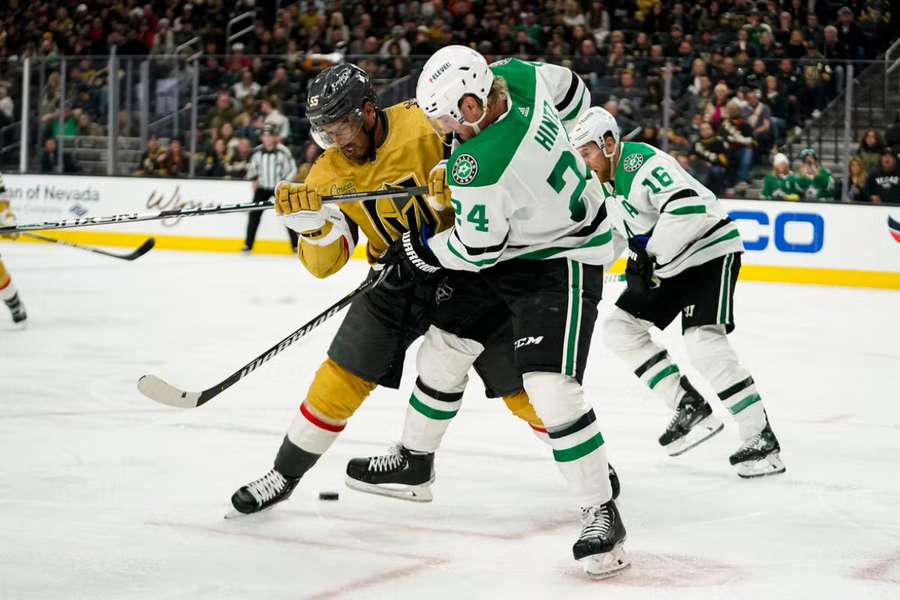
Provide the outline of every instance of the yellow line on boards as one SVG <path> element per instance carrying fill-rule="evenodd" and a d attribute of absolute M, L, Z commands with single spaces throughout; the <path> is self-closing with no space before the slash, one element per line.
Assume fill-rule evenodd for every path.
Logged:
<path fill-rule="evenodd" d="M 771 282 L 900 290 L 900 272 L 878 272 L 837 269 L 754 265 L 744 264 L 741 269 L 740 278 L 747 281 Z M 220 252 L 237 252 L 243 247 L 243 240 L 233 239 L 163 235 L 152 235 L 156 240 L 156 249 L 187 251 Z M 138 246 L 150 234 L 79 231 L 62 230 L 45 232 L 52 237 L 86 245 L 133 248 Z M 290 247 L 286 238 L 285 241 L 257 240 L 253 254 L 278 255 L 291 255 Z M 354 251 L 353 258 L 365 260 L 366 256 L 365 244 L 359 244 Z M 624 273 L 625 260 L 618 260 L 611 269 L 612 273 Z M 44 242 L 20 237 L 19 242 L 40 244 Z"/>

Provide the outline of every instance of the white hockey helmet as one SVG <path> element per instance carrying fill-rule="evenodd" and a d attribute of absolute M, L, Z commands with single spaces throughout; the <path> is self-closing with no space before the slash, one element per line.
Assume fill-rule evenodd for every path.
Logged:
<path fill-rule="evenodd" d="M 602 107 L 590 107 L 577 121 L 571 135 L 571 142 L 577 148 L 591 142 L 596 142 L 605 158 L 613 158 L 608 152 L 604 139 L 610 135 L 618 147 L 620 140 L 620 129 L 613 115 Z"/>
<path fill-rule="evenodd" d="M 465 95 L 474 95 L 486 108 L 489 93 L 494 80 L 494 76 L 483 56 L 473 49 L 459 45 L 450 45 L 442 48 L 432 55 L 423 67 L 417 83 L 416 94 L 417 103 L 440 133 L 448 133 L 438 124 L 441 117 L 449 117 L 460 124 L 473 126 L 478 130 L 477 124 L 466 122 L 459 108 L 460 102 Z"/>

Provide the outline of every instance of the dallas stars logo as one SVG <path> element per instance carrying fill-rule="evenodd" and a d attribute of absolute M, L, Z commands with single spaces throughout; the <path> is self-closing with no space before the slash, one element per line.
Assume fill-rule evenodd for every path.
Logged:
<path fill-rule="evenodd" d="M 453 166 L 452 173 L 453 180 L 460 185 L 466 185 L 472 182 L 476 178 L 478 171 L 478 164 L 475 158 L 468 154 L 461 154 L 456 160 Z"/>
<path fill-rule="evenodd" d="M 627 156 L 624 160 L 623 167 L 626 172 L 632 173 L 638 170 L 642 165 L 644 161 L 644 156 L 640 154 L 634 154 Z"/>

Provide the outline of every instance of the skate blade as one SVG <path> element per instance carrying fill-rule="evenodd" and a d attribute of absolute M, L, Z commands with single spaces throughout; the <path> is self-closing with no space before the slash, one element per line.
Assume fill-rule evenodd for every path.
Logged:
<path fill-rule="evenodd" d="M 664 447 L 669 456 L 673 457 L 678 456 L 699 445 L 723 430 L 724 424 L 714 415 L 710 415 L 695 425 L 688 434 Z"/>
<path fill-rule="evenodd" d="M 431 502 L 433 498 L 430 488 L 432 480 L 424 484 L 414 486 L 402 484 L 385 484 L 381 485 L 371 484 L 359 481 L 348 476 L 345 480 L 346 485 L 350 488 L 358 491 L 410 501 L 417 502 Z"/>
<path fill-rule="evenodd" d="M 624 542 L 620 542 L 609 552 L 589 556 L 579 559 L 586 574 L 593 579 L 606 579 L 614 576 L 626 569 L 630 567 L 630 562 L 626 555 L 624 547 Z"/>
<path fill-rule="evenodd" d="M 249 517 L 270 511 L 275 506 L 274 504 L 268 507 L 252 513 L 244 513 L 240 512 L 233 508 L 229 512 L 224 515 L 224 519 L 228 520 L 244 518 Z"/>
<path fill-rule="evenodd" d="M 783 473 L 787 470 L 780 458 L 779 453 L 775 452 L 760 460 L 749 463 L 743 463 L 735 466 L 739 477 L 746 479 L 775 475 Z"/>

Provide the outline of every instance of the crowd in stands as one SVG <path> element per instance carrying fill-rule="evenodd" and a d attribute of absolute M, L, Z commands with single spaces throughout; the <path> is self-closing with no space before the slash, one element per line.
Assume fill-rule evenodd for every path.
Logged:
<path fill-rule="evenodd" d="M 900 204 L 900 131 L 900 112 L 896 119 L 883 135 L 875 129 L 866 130 L 858 144 L 858 149 L 848 164 L 847 201 L 855 202 Z M 840 199 L 841 190 L 831 172 L 819 165 L 818 158 L 813 147 L 801 151 L 801 163 L 797 171 L 792 170 L 790 159 L 782 153 L 774 155 L 772 172 L 765 177 L 762 194 L 763 198 L 780 200 L 835 201 Z"/>
<path fill-rule="evenodd" d="M 87 56 L 108 54 L 114 46 L 118 56 L 163 56 L 197 35 L 201 40 L 199 87 L 211 100 L 200 120 L 202 131 L 196 174 L 218 177 L 236 176 L 242 159 L 258 142 L 263 125 L 275 124 L 282 140 L 306 152 L 302 108 L 307 82 L 336 59 L 356 62 L 380 82 L 411 74 L 436 49 L 451 42 L 471 45 L 491 59 L 512 56 L 564 64 L 579 74 L 590 87 L 594 105 L 602 105 L 616 115 L 624 133 L 640 128 L 637 139 L 660 146 L 664 140 L 684 165 L 719 195 L 745 193 L 755 167 L 767 166 L 808 120 L 816 118 L 843 87 L 847 62 L 873 59 L 897 33 L 888 0 L 807 1 L 803 0 L 699 0 L 695 2 L 648 0 L 325 0 L 304 0 L 293 3 L 258 0 L 197 0 L 192 4 L 169 0 L 95 0 L 89 7 L 74 0 L 12 1 L 0 23 L 0 122 L 12 112 L 7 89 L 18 84 L 8 73 L 11 56 L 35 56 L 55 65 L 61 56 L 85 56 L 80 60 L 68 59 L 67 98 L 60 100 L 58 75 L 50 74 L 39 96 L 45 136 L 104 134 L 107 72 Z M 151 140 L 138 169 L 143 174 L 183 175 L 185 152 L 181 140 Z M 251 31 L 232 43 L 226 41 L 227 19 L 251 9 L 256 11 Z M 867 141 L 859 156 L 867 174 L 884 166 Z M 671 85 L 670 130 L 660 133 L 665 85 Z M 131 115 L 120 116 L 119 129 L 135 129 Z M 805 179 L 813 167 L 804 155 L 800 168 Z M 863 190 L 854 199 L 877 197 Z M 671 65 L 671 77 L 667 83 L 666 64 Z M 60 132 L 59 110 L 65 115 Z"/>

